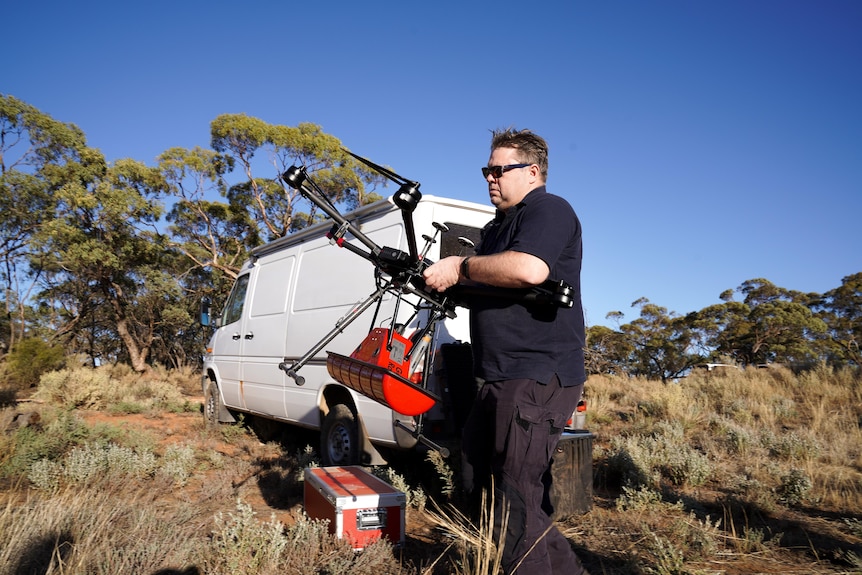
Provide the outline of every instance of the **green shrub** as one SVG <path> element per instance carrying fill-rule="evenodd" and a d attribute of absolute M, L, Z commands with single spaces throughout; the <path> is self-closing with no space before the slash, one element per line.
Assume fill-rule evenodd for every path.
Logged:
<path fill-rule="evenodd" d="M 619 475 L 622 485 L 637 488 L 642 486 L 655 488 L 663 477 L 676 485 L 686 485 L 697 486 L 707 482 L 714 470 L 714 466 L 708 457 L 693 447 L 687 442 L 681 426 L 677 423 L 659 422 L 651 436 L 637 435 L 622 439 L 615 438 L 612 442 L 612 451 L 608 458 L 609 469 Z"/>
<path fill-rule="evenodd" d="M 65 364 L 65 355 L 62 347 L 50 344 L 38 338 L 27 338 L 16 344 L 7 357 L 7 378 L 12 385 L 20 389 L 32 387 L 38 384 L 41 376 L 45 373 L 63 368 Z"/>
<path fill-rule="evenodd" d="M 60 462 L 46 458 L 35 462 L 31 465 L 28 476 L 33 485 L 44 490 L 55 490 L 64 481 L 74 485 L 85 485 L 106 480 L 149 477 L 157 468 L 156 458 L 151 451 L 136 452 L 135 450 L 111 443 L 102 445 L 91 443 L 86 445 L 73 448 Z"/>
<path fill-rule="evenodd" d="M 641 486 L 637 488 L 627 487 L 623 487 L 622 494 L 616 499 L 615 506 L 618 511 L 643 511 L 662 505 L 662 497 L 660 493 L 654 489 L 645 486 Z"/>
<path fill-rule="evenodd" d="M 41 379 L 39 387 L 35 394 L 34 398 L 67 408 L 73 409 L 77 408 L 90 409 L 104 406 L 106 394 L 113 393 L 109 371 L 102 369 L 98 369 L 76 368 L 78 369 L 65 369 L 45 374 Z"/>
<path fill-rule="evenodd" d="M 146 377 L 133 372 L 128 368 L 117 365 L 94 368 L 79 367 L 72 369 L 64 369 L 44 374 L 34 397 L 41 400 L 68 408 L 95 409 L 106 409 L 115 405 L 120 410 L 128 408 L 136 412 L 162 409 L 177 412 L 189 411 L 193 409 L 176 384 L 163 377 Z"/>
<path fill-rule="evenodd" d="M 645 567 L 646 573 L 653 575 L 684 575 L 688 573 L 685 569 L 685 560 L 683 552 L 671 541 L 667 538 L 659 535 L 647 529 L 644 535 L 644 546 L 654 563 Z"/>
<path fill-rule="evenodd" d="M 161 465 L 160 474 L 169 478 L 175 483 L 179 485 L 184 485 L 192 475 L 196 465 L 194 448 L 189 445 L 170 445 L 166 450 L 161 461 Z"/>
<path fill-rule="evenodd" d="M 769 450 L 771 455 L 780 459 L 788 461 L 797 461 L 814 460 L 819 456 L 821 449 L 820 444 L 811 432 L 804 430 L 778 434 L 771 430 L 766 430 L 761 435 L 761 445 Z"/>
<path fill-rule="evenodd" d="M 404 477 L 388 466 L 377 466 L 372 469 L 372 473 L 379 478 L 388 483 L 397 490 L 403 492 L 405 495 L 407 506 L 421 510 L 425 508 L 427 501 L 427 496 L 422 487 L 420 486 L 413 490 Z"/>
<path fill-rule="evenodd" d="M 802 502 L 806 498 L 812 487 L 812 482 L 805 472 L 797 468 L 792 468 L 788 473 L 782 476 L 780 485 L 777 491 L 779 496 L 780 501 L 788 505 L 796 505 Z"/>
<path fill-rule="evenodd" d="M 13 477 L 26 474 L 32 463 L 41 459 L 55 460 L 61 458 L 71 447 L 85 443 L 92 437 L 91 429 L 80 419 L 72 413 L 63 411 L 55 413 L 50 411 L 42 414 L 42 431 L 35 426 L 28 426 L 17 430 L 11 435 L 4 438 L 7 446 L 0 470 L 0 477 Z"/>
<path fill-rule="evenodd" d="M 231 573 L 248 572 L 254 573 L 266 569 L 278 569 L 280 554 L 287 545 L 287 540 L 283 533 L 284 526 L 273 518 L 268 523 L 262 523 L 257 520 L 250 505 L 237 501 L 237 514 L 229 513 L 226 518 L 221 512 L 216 517 L 216 527 L 211 546 L 214 571 Z"/>

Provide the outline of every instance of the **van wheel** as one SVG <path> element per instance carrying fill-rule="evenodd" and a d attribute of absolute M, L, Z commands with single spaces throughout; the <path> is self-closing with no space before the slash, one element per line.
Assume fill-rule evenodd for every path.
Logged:
<path fill-rule="evenodd" d="M 207 394 L 204 399 L 203 414 L 206 426 L 210 428 L 218 427 L 219 423 L 219 417 L 222 405 L 217 384 L 211 381 L 207 388 Z"/>
<path fill-rule="evenodd" d="M 330 409 L 323 422 L 321 430 L 321 459 L 324 466 L 359 465 L 359 433 L 355 415 L 349 407 L 343 404 L 336 404 Z"/>

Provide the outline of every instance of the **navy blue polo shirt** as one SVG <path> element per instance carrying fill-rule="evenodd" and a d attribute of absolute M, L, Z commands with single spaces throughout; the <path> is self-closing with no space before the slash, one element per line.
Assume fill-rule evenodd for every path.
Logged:
<path fill-rule="evenodd" d="M 476 376 L 486 381 L 495 381 L 526 378 L 548 383 L 556 373 L 563 386 L 579 385 L 586 380 L 584 357 L 585 330 L 580 287 L 582 252 L 582 232 L 579 220 L 571 205 L 563 198 L 548 193 L 543 185 L 528 193 L 523 201 L 506 212 L 498 212 L 497 217 L 484 228 L 476 251 L 477 255 L 487 255 L 510 250 L 531 254 L 542 259 L 550 269 L 549 279 L 564 280 L 573 287 L 573 308 L 564 308 L 493 297 L 477 297 L 470 302 L 471 336 Z"/>

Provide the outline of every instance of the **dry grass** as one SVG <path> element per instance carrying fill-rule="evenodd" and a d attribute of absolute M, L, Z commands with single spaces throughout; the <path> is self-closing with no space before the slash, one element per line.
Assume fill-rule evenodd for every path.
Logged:
<path fill-rule="evenodd" d="M 314 460 L 302 443 L 262 443 L 243 425 L 210 430 L 189 410 L 200 406 L 186 394 L 196 391 L 196 375 L 157 371 L 146 379 L 120 367 L 100 371 L 74 370 L 47 375 L 36 395 L 41 403 L 16 404 L 14 394 L 1 394 L 0 467 L 0 575 L 134 573 L 153 575 L 354 573 L 436 575 L 486 575 L 499 571 L 499 548 L 490 533 L 490 506 L 477 526 L 460 513 L 458 477 L 441 459 L 395 463 L 385 476 L 414 493 L 415 506 L 408 515 L 408 541 L 400 550 L 382 541 L 359 554 L 302 513 L 300 470 Z M 858 373 L 821 368 L 798 376 L 782 368 L 725 374 L 701 373 L 669 385 L 638 379 L 592 377 L 588 383 L 588 428 L 595 434 L 593 463 L 595 499 L 591 511 L 557 521 L 592 574 L 623 575 L 862 573 L 862 382 Z M 21 429 L 11 424 L 15 414 L 37 409 L 40 421 Z M 196 422 L 173 436 L 166 430 L 170 417 Z M 98 424 L 79 416 L 85 407 L 107 414 Z M 135 418 L 154 424 L 146 429 L 111 422 Z"/>

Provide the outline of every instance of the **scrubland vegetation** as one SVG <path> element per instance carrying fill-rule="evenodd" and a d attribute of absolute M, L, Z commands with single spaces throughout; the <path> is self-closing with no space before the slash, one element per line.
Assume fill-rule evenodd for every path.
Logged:
<path fill-rule="evenodd" d="M 494 574 L 495 548 L 485 525 L 473 525 L 458 513 L 457 451 L 447 461 L 427 454 L 398 460 L 374 471 L 409 494 L 406 544 L 399 549 L 380 541 L 357 555 L 346 542 L 330 537 L 325 524 L 305 517 L 302 510 L 302 468 L 316 463 L 307 433 L 287 427 L 263 441 L 252 420 L 208 430 L 199 413 L 198 380 L 193 372 L 156 370 L 145 376 L 123 367 L 73 368 L 45 373 L 36 389 L 0 391 L 0 574 L 233 574 Z M 822 367 L 798 374 L 776 367 L 695 374 L 673 383 L 607 376 L 591 376 L 587 388 L 589 429 L 595 434 L 593 460 L 595 498 L 590 512 L 559 518 L 559 524 L 592 574 L 645 574 L 862 573 L 862 378 L 856 370 Z"/>

